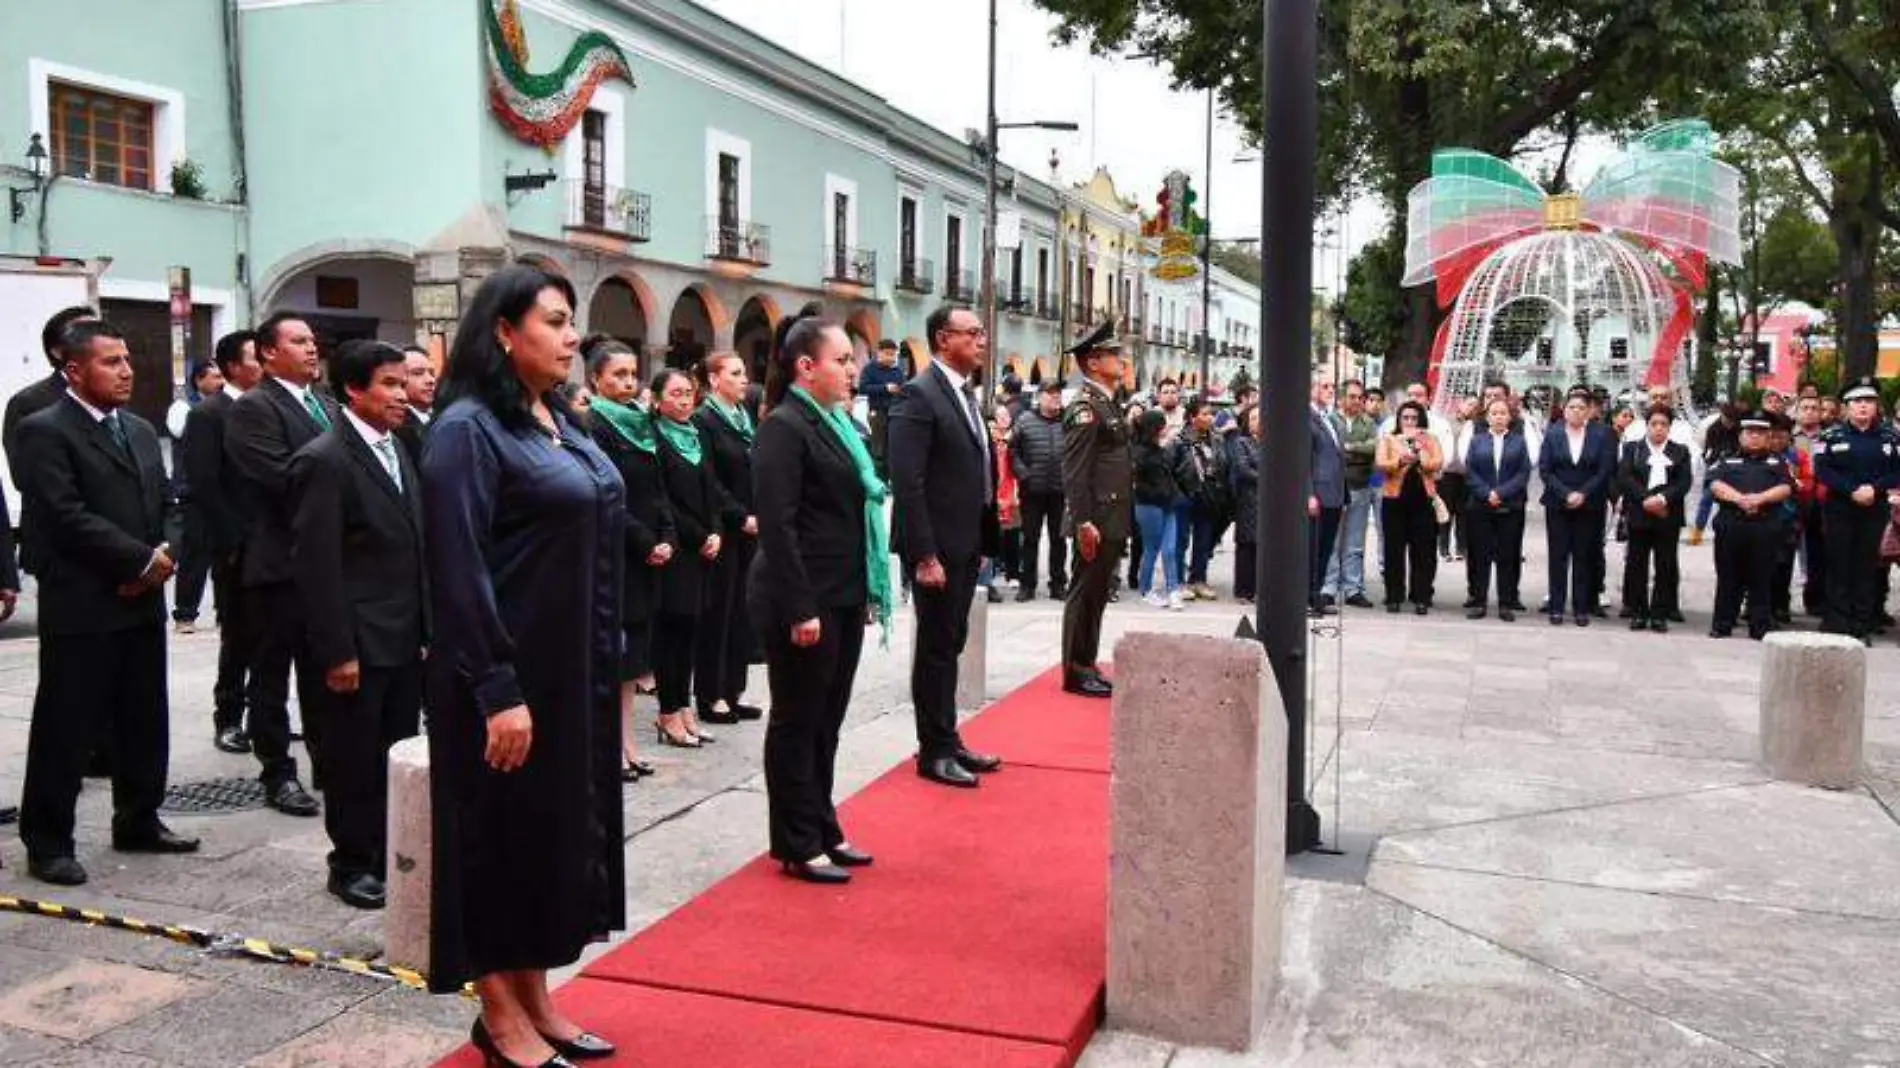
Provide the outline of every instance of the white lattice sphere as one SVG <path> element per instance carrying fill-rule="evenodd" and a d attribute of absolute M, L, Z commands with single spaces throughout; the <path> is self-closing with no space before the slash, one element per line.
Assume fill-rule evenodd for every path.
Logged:
<path fill-rule="evenodd" d="M 1578 230 L 1552 230 L 1513 240 L 1488 256 L 1471 275 L 1453 308 L 1438 378 L 1436 407 L 1448 411 L 1461 396 L 1478 394 L 1486 380 L 1503 380 L 1519 391 L 1541 385 L 1560 390 L 1580 381 L 1607 389 L 1613 397 L 1646 385 L 1656 349 L 1675 310 L 1675 289 L 1654 256 L 1626 239 L 1607 233 Z M 1666 380 L 1682 395 L 1686 386 L 1685 360 L 1672 351 Z"/>

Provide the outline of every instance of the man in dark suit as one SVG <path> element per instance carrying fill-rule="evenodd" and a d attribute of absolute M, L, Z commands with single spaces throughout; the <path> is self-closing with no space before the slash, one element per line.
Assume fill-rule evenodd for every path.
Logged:
<path fill-rule="evenodd" d="M 1520 595 L 1524 522 L 1532 463 L 1521 428 L 1516 427 L 1510 403 L 1501 397 L 1491 401 L 1486 413 L 1487 428 L 1472 434 L 1466 456 L 1467 498 L 1466 507 L 1468 618 L 1481 619 L 1485 617 L 1493 570 L 1496 575 L 1500 621 L 1513 622 Z"/>
<path fill-rule="evenodd" d="M 332 383 L 346 405 L 331 429 L 295 453 L 289 468 L 295 495 L 293 569 L 310 651 L 309 661 L 324 670 L 324 701 L 306 715 L 323 723 L 322 741 L 313 754 L 325 785 L 326 828 L 332 841 L 328 890 L 348 905 L 372 910 L 384 904 L 387 751 L 392 744 L 417 733 L 422 687 L 422 651 L 426 638 L 420 483 L 415 465 L 392 433 L 408 416 L 402 351 L 380 341 L 345 342 L 332 359 Z"/>
<path fill-rule="evenodd" d="M 220 629 L 218 670 L 214 688 L 214 745 L 226 753 L 249 753 L 252 747 L 243 727 L 246 672 L 259 626 L 246 616 L 241 576 L 242 552 L 251 523 L 252 509 L 244 484 L 224 455 L 228 414 L 236 399 L 257 386 L 263 375 L 251 331 L 239 331 L 220 337 L 213 353 L 226 381 L 221 391 L 206 397 L 188 413 L 182 443 L 182 463 L 191 492 L 189 507 L 195 514 L 211 563 L 210 572 Z"/>
<path fill-rule="evenodd" d="M 1546 511 L 1549 558 L 1549 614 L 1552 625 L 1563 623 L 1567 598 L 1576 626 L 1588 626 L 1599 580 L 1594 568 L 1595 549 L 1602 542 L 1609 485 L 1616 465 L 1616 443 L 1608 428 L 1591 421 L 1591 396 L 1586 388 L 1576 387 L 1566 396 L 1562 421 L 1546 431 L 1538 462 Z"/>
<path fill-rule="evenodd" d="M 318 720 L 308 714 L 322 702 L 324 669 L 309 662 L 292 563 L 292 498 L 288 467 L 295 452 L 330 428 L 337 418 L 335 407 L 311 388 L 318 376 L 318 348 L 308 323 L 292 315 L 278 312 L 256 328 L 256 344 L 266 372 L 259 386 L 233 403 L 226 418 L 225 454 L 256 508 L 243 552 L 242 577 L 247 614 L 258 630 L 250 662 L 246 693 L 251 744 L 260 764 L 268 804 L 289 815 L 316 816 L 320 807 L 298 781 L 287 708 L 290 671 L 296 662 L 299 704 L 306 714 L 305 731 L 310 749 L 320 747 Z"/>
<path fill-rule="evenodd" d="M 1311 481 L 1307 506 L 1309 537 L 1312 547 L 1309 588 L 1309 614 L 1317 617 L 1329 611 L 1321 599 L 1327 566 L 1332 557 L 1347 497 L 1344 464 L 1344 429 L 1333 411 L 1335 384 L 1329 375 L 1318 375 L 1313 383 L 1309 413 L 1309 434 L 1311 445 Z"/>
<path fill-rule="evenodd" d="M 0 418 L 0 447 L 4 448 L 9 464 L 9 471 L 16 489 L 21 485 L 21 473 L 16 446 L 17 428 L 24 418 L 57 403 L 66 396 L 68 385 L 63 368 L 67 360 L 60 351 L 61 339 L 69 326 L 80 321 L 99 318 L 97 311 L 89 306 L 74 306 L 62 310 L 48 319 L 41 330 L 42 351 L 51 366 L 51 374 L 20 390 L 10 397 Z M 37 573 L 30 546 L 23 545 L 19 564 L 30 573 Z M 30 510 L 23 498 L 20 520 L 22 542 L 31 523 Z"/>
<path fill-rule="evenodd" d="M 195 852 L 199 843 L 171 833 L 158 819 L 168 764 L 168 703 L 163 586 L 176 569 L 163 538 L 166 479 L 157 436 L 150 424 L 123 409 L 132 396 L 133 368 L 122 336 L 98 319 L 75 322 L 62 336 L 68 397 L 20 421 L 15 442 L 24 498 L 32 503 L 37 522 L 29 531 L 40 568 L 39 679 L 32 720 L 20 824 L 32 875 L 55 885 L 82 885 L 88 876 L 74 855 L 74 807 L 89 752 L 103 725 L 114 749 L 112 844 L 120 852 Z"/>
<path fill-rule="evenodd" d="M 890 414 L 888 458 L 896 500 L 895 513 L 898 552 L 914 586 L 918 629 L 911 684 L 919 741 L 918 773 L 926 779 L 956 787 L 977 787 L 976 774 L 998 770 L 1001 760 L 966 749 L 956 729 L 957 665 L 967 639 L 969 614 L 981 559 L 999 540 L 988 435 L 969 379 L 987 358 L 988 339 L 984 328 L 971 310 L 945 305 L 932 312 L 925 324 L 934 362 L 910 381 Z"/>
<path fill-rule="evenodd" d="M 438 377 L 434 362 L 427 350 L 417 345 L 411 345 L 403 348 L 406 404 L 403 423 L 395 430 L 396 437 L 408 448 L 412 463 L 420 463 L 423 447 L 426 443 L 429 424 L 432 420 Z"/>

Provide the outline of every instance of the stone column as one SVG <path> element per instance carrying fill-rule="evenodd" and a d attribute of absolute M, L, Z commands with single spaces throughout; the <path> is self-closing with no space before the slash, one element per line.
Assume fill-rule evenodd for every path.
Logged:
<path fill-rule="evenodd" d="M 383 917 L 386 962 L 426 973 L 429 964 L 432 879 L 432 838 L 429 749 L 426 737 L 415 737 L 399 742 L 389 750 L 386 905 Z"/>
<path fill-rule="evenodd" d="M 1859 641 L 1845 636 L 1798 632 L 1780 632 L 1769 635 L 1764 643 L 1760 692 L 1760 736 L 1763 762 L 1775 779 L 1834 789 L 1849 789 L 1859 781 L 1862 759 L 1866 696 L 1866 651 Z"/>
<path fill-rule="evenodd" d="M 970 608 L 968 637 L 963 655 L 959 663 L 957 694 L 957 707 L 962 711 L 973 711 L 981 708 L 987 703 L 987 625 L 990 605 L 986 591 L 979 586 Z"/>
<path fill-rule="evenodd" d="M 1133 633 L 1118 642 L 1112 718 L 1112 848 L 1109 887 L 1107 1012 L 1109 1025 L 1178 1043 L 1246 1050 L 1263 1027 L 1278 980 L 1285 839 L 1286 720 L 1266 657 L 1257 642 L 1188 635 Z"/>

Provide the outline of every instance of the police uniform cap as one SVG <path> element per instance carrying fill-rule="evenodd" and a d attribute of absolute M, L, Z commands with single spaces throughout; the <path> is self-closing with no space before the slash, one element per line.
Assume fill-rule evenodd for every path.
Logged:
<path fill-rule="evenodd" d="M 1114 324 L 1109 321 L 1103 321 L 1067 350 L 1067 354 L 1082 359 L 1086 359 L 1097 352 L 1119 353 L 1121 348 L 1119 341 L 1114 336 Z"/>
<path fill-rule="evenodd" d="M 1756 408 L 1743 415 L 1740 421 L 1740 428 L 1745 429 L 1751 429 L 1766 430 L 1771 428 L 1772 423 L 1771 414 L 1760 408 Z"/>
<path fill-rule="evenodd" d="M 1841 401 L 1846 402 L 1861 399 L 1879 399 L 1880 393 L 1877 379 L 1872 376 L 1862 376 L 1847 384 L 1840 395 Z"/>

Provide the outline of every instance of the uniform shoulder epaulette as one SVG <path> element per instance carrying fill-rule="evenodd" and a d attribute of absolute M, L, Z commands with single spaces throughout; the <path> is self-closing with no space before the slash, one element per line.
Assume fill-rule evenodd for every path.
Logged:
<path fill-rule="evenodd" d="M 1745 462 L 1744 458 L 1740 456 L 1732 456 L 1720 460 L 1718 466 L 1735 465 L 1739 465 Z"/>
<path fill-rule="evenodd" d="M 1762 458 L 1769 466 L 1776 466 L 1781 465 L 1785 462 L 1783 457 L 1770 454 Z"/>
<path fill-rule="evenodd" d="M 1087 399 L 1078 399 L 1070 404 L 1065 412 L 1064 419 L 1065 426 L 1084 426 L 1089 425 L 1095 421 L 1095 414 L 1091 405 Z"/>
<path fill-rule="evenodd" d="M 1820 435 L 1819 440 L 1826 442 L 1838 441 L 1845 433 L 1845 427 L 1841 423 L 1827 428 Z"/>

